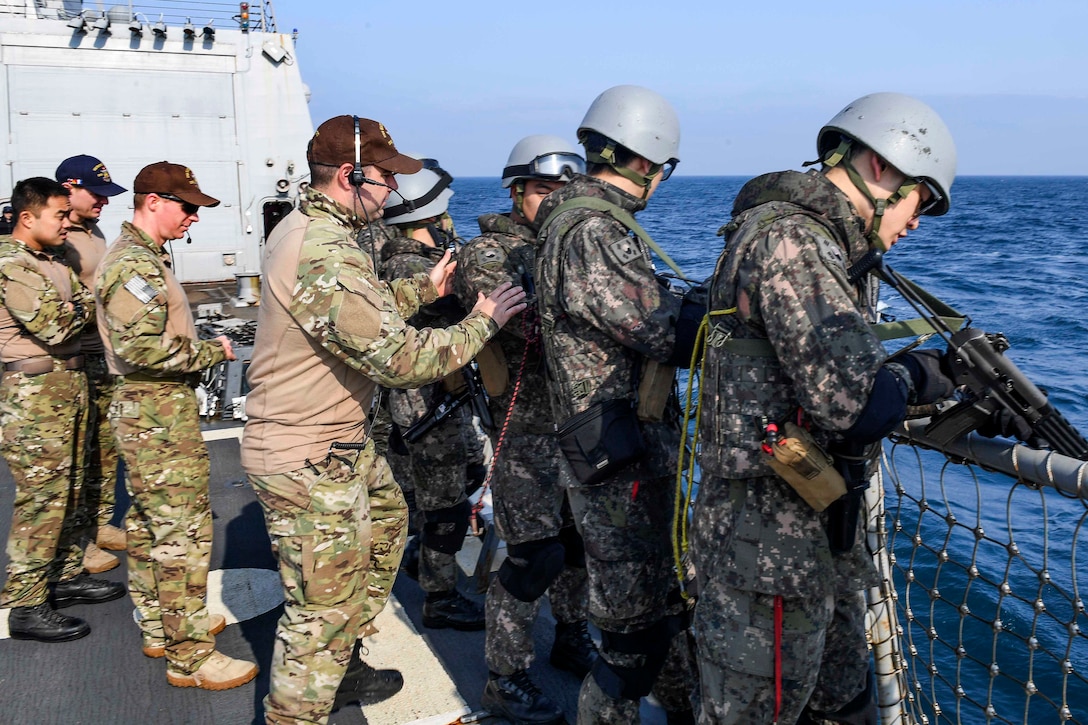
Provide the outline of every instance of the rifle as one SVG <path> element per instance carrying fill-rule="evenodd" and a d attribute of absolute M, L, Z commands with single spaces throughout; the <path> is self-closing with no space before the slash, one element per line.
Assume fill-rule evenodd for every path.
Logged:
<path fill-rule="evenodd" d="M 461 369 L 465 382 L 465 387 L 458 393 L 446 392 L 440 400 L 430 408 L 422 418 L 403 432 L 402 437 L 407 443 L 415 443 L 424 435 L 447 418 L 455 411 L 466 404 L 470 404 L 475 415 L 480 418 L 482 425 L 489 429 L 494 429 L 495 425 L 489 409 L 490 398 L 483 385 L 480 376 L 478 365 L 474 359 Z"/>
<path fill-rule="evenodd" d="M 926 435 L 943 444 L 975 430 L 1001 409 L 1024 419 L 1035 434 L 1054 451 L 1076 459 L 1088 461 L 1088 442 L 1068 420 L 1050 404 L 1046 395 L 1025 376 L 1015 364 L 1003 355 L 1010 345 L 1002 333 L 990 334 L 968 326 L 955 333 L 933 309 L 914 284 L 883 263 L 881 250 L 872 250 L 850 270 L 850 278 L 858 278 L 867 271 L 872 270 L 903 297 L 948 345 L 955 383 L 966 387 L 970 395 L 950 408 L 934 416 L 925 429 Z"/>

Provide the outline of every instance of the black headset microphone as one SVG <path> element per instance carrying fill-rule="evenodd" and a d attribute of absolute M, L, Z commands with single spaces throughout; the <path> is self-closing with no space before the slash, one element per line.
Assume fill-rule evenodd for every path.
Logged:
<path fill-rule="evenodd" d="M 361 133 L 360 120 L 358 116 L 353 116 L 354 132 L 354 145 L 355 157 L 353 167 L 348 177 L 349 184 L 356 187 L 356 194 L 359 195 L 359 187 L 365 184 L 383 187 L 398 195 L 409 208 L 409 212 L 414 209 L 412 202 L 404 197 L 397 189 L 385 183 L 366 177 L 361 162 Z"/>

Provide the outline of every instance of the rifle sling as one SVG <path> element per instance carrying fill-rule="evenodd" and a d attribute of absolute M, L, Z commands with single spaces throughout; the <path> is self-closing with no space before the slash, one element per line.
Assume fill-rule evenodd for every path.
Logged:
<path fill-rule="evenodd" d="M 567 210 L 575 208 L 586 208 L 607 213 L 617 221 L 624 225 L 649 247 L 658 257 L 682 279 L 687 279 L 679 267 L 672 259 L 650 236 L 639 224 L 631 214 L 617 205 L 600 198 L 586 196 L 573 198 L 563 202 L 555 208 L 541 226 L 542 229 L 546 227 L 549 220 Z"/>

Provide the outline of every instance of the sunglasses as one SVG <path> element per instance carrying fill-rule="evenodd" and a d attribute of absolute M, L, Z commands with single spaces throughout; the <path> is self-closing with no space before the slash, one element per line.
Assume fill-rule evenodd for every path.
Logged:
<path fill-rule="evenodd" d="M 192 215 L 197 214 L 200 208 L 198 205 L 185 201 L 178 197 L 171 194 L 163 193 L 156 193 L 157 196 L 164 199 L 175 202 L 180 204 L 183 211 L 186 215 Z"/>
<path fill-rule="evenodd" d="M 930 192 L 930 197 L 928 201 L 923 202 L 919 202 L 919 206 L 914 215 L 915 218 L 925 215 L 932 211 L 943 199 L 943 197 L 936 187 L 926 180 L 920 180 Z"/>
<path fill-rule="evenodd" d="M 662 167 L 662 181 L 668 180 L 677 167 L 679 160 L 674 158 L 668 160 Z"/>

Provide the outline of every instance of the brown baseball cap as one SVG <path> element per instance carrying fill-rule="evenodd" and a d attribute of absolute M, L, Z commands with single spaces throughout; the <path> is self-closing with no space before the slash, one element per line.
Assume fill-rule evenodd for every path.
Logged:
<path fill-rule="evenodd" d="M 191 169 L 183 165 L 162 161 L 145 166 L 137 175 L 133 183 L 134 194 L 150 193 L 174 196 L 185 202 L 204 207 L 214 207 L 219 205 L 220 201 L 202 192 Z"/>
<path fill-rule="evenodd" d="M 345 163 L 354 163 L 357 159 L 362 166 L 373 165 L 391 173 L 412 174 L 422 169 L 422 162 L 399 153 L 384 125 L 372 120 L 350 115 L 343 115 L 329 119 L 319 126 L 309 144 L 307 151 L 307 160 L 312 164 L 339 166 Z M 357 157 L 355 142 L 356 138 L 356 120 L 358 125 L 359 148 Z"/>

